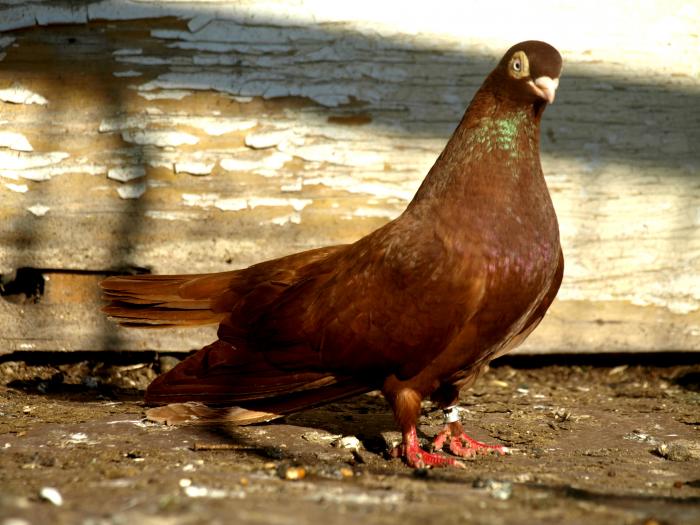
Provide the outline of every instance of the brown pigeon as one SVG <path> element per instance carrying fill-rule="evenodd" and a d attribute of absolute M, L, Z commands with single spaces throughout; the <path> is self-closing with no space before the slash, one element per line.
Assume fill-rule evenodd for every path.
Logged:
<path fill-rule="evenodd" d="M 542 172 L 539 155 L 541 115 L 547 104 L 553 102 L 563 61 L 555 48 L 541 41 L 525 41 L 510 48 L 474 96 L 462 120 L 405 211 L 399 217 L 352 244 L 315 249 L 223 273 L 192 275 L 149 275 L 110 277 L 100 284 L 109 303 L 103 310 L 122 325 L 138 327 L 186 326 L 219 323 L 218 339 L 155 380 L 145 392 L 148 405 L 171 405 L 150 410 L 151 418 L 182 420 L 189 417 L 220 418 L 239 424 L 258 422 L 380 388 L 401 427 L 403 441 L 396 451 L 411 467 L 462 466 L 456 458 L 438 453 L 446 443 L 453 455 L 466 457 L 490 451 L 504 454 L 506 447 L 480 444 L 465 433 L 455 409 L 460 389 L 471 385 L 491 360 L 515 348 L 536 328 L 556 295 L 564 271 L 557 219 Z M 422 449 L 415 430 L 423 399 L 429 398 L 445 409 L 446 425 L 434 440 L 432 453 Z"/>

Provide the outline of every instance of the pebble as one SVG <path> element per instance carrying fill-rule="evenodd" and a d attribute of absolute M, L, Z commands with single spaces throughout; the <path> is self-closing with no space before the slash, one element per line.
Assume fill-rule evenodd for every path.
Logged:
<path fill-rule="evenodd" d="M 500 481 L 488 479 L 486 480 L 480 479 L 476 479 L 473 484 L 474 488 L 486 489 L 491 497 L 500 500 L 507 500 L 512 496 L 513 490 L 513 483 L 506 481 Z"/>
<path fill-rule="evenodd" d="M 358 450 L 361 446 L 361 442 L 357 437 L 353 436 L 345 436 L 336 440 L 331 444 L 335 447 L 345 449 Z"/>
<path fill-rule="evenodd" d="M 303 467 L 285 466 L 280 466 L 278 469 L 278 474 L 280 478 L 292 481 L 295 481 L 303 479 L 306 477 L 306 471 Z"/>
<path fill-rule="evenodd" d="M 308 431 L 301 435 L 302 439 L 314 443 L 326 444 L 330 442 L 333 443 L 341 439 L 343 435 L 335 434 L 331 434 L 326 432 L 312 431 Z"/>
<path fill-rule="evenodd" d="M 662 443 L 656 448 L 656 452 L 662 457 L 671 461 L 677 461 L 682 462 L 700 459 L 700 442 L 688 440 L 678 440 L 667 443 Z"/>
<path fill-rule="evenodd" d="M 40 497 L 45 500 L 48 501 L 54 505 L 59 506 L 63 505 L 63 500 L 62 496 L 59 491 L 55 488 L 51 487 L 43 487 L 40 492 Z"/>
<path fill-rule="evenodd" d="M 388 450 L 394 449 L 394 448 L 399 446 L 402 442 L 402 436 L 400 432 L 394 431 L 385 431 L 381 432 L 381 436 L 385 443 Z"/>

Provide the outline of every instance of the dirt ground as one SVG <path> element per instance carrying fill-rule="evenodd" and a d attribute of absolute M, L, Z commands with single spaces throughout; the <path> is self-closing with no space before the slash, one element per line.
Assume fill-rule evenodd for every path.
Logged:
<path fill-rule="evenodd" d="M 48 366 L 15 361 L 0 363 L 0 525 L 53 524 L 217 524 L 384 523 L 388 524 L 461 523 L 518 524 L 529 523 L 700 524 L 700 365 L 666 366 L 546 366 L 531 369 L 505 364 L 493 368 L 470 390 L 462 393 L 463 422 L 476 438 L 513 445 L 513 455 L 468 460 L 466 469 L 415 471 L 386 455 L 388 445 L 398 437 L 388 407 L 377 393 L 301 413 L 270 424 L 239 428 L 167 427 L 144 421 L 140 393 L 161 367 L 172 366 L 173 357 L 138 363 L 107 359 L 105 363 L 89 361 Z M 426 439 L 441 428 L 441 413 L 426 405 L 420 429 Z M 353 441 L 349 436 L 359 438 L 359 449 L 352 449 Z"/>

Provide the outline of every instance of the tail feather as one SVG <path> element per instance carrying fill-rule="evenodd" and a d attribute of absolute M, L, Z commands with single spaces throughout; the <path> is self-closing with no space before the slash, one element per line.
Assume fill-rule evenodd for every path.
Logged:
<path fill-rule="evenodd" d="M 221 323 L 226 313 L 213 310 L 213 298 L 227 288 L 234 277 L 234 271 L 217 274 L 181 275 L 143 275 L 110 277 L 100 282 L 104 297 L 109 303 L 102 310 L 123 326 L 151 328 L 159 327 L 192 326 Z"/>
<path fill-rule="evenodd" d="M 167 405 L 155 407 L 146 410 L 146 418 L 150 421 L 167 425 L 204 425 L 232 423 L 238 425 L 244 425 L 265 422 L 281 417 L 281 415 L 273 413 L 246 409 L 239 407 L 213 408 L 198 402 L 187 402 L 183 403 L 172 403 Z"/>

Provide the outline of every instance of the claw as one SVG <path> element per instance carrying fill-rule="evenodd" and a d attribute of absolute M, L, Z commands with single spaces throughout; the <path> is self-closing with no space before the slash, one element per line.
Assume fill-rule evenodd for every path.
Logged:
<path fill-rule="evenodd" d="M 446 425 L 444 429 L 437 434 L 433 441 L 433 450 L 438 451 L 443 449 L 446 443 L 449 443 L 449 449 L 454 455 L 467 458 L 471 458 L 479 455 L 496 454 L 500 456 L 512 453 L 509 447 L 501 445 L 491 445 L 475 440 L 465 433 L 460 422 L 454 422 Z"/>
<path fill-rule="evenodd" d="M 466 468 L 466 466 L 462 461 L 440 454 L 426 451 L 420 447 L 415 428 L 414 426 L 408 433 L 404 435 L 402 444 L 390 451 L 391 457 L 403 457 L 408 465 L 413 468 L 451 467 L 460 468 Z"/>

